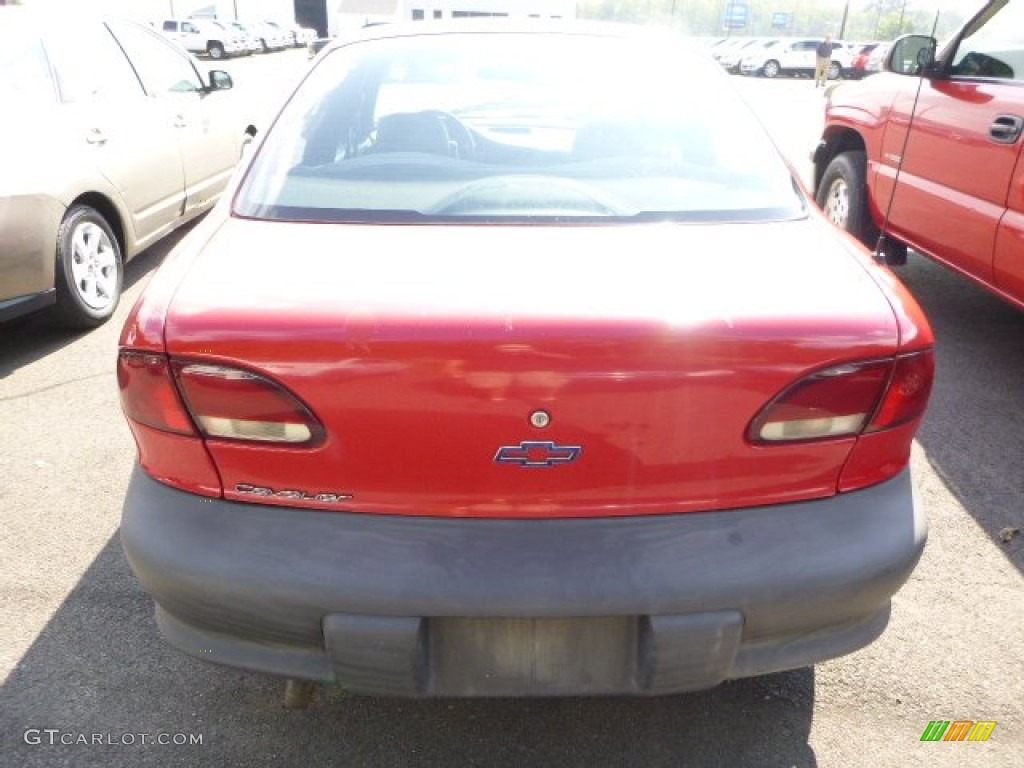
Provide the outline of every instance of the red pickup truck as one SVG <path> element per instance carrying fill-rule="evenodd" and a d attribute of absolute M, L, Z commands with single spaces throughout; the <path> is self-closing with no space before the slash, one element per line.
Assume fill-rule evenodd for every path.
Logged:
<path fill-rule="evenodd" d="M 943 46 L 923 35 L 907 35 L 894 42 L 882 72 L 859 82 L 840 85 L 827 98 L 824 134 L 814 154 L 816 199 L 829 219 L 880 252 L 889 264 L 904 263 L 908 246 L 956 270 L 1019 307 L 1024 308 L 1024 165 L 1021 136 L 1024 125 L 1024 1 L 997 0 L 989 3 Z"/>

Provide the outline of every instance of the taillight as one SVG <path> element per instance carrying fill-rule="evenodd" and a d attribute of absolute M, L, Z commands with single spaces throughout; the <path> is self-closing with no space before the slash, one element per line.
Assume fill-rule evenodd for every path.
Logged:
<path fill-rule="evenodd" d="M 122 406 L 138 446 L 138 460 L 143 469 L 152 477 L 163 483 L 197 494 L 214 497 L 222 496 L 222 484 L 218 473 L 179 396 L 167 357 L 159 353 L 123 350 L 118 355 L 117 372 Z"/>
<path fill-rule="evenodd" d="M 929 351 L 901 356 L 896 358 L 892 377 L 882 401 L 866 431 L 873 432 L 892 428 L 911 421 L 921 416 L 925 409 L 929 398 L 934 377 L 934 353 Z"/>
<path fill-rule="evenodd" d="M 196 424 L 206 437 L 224 439 L 309 446 L 320 441 L 325 431 L 307 407 L 278 384 L 256 373 L 228 366 L 180 361 L 173 363 L 176 378 L 185 403 Z"/>
<path fill-rule="evenodd" d="M 118 357 L 117 374 L 123 409 L 128 418 L 145 425 L 164 431 L 186 435 L 195 435 L 192 423 L 179 397 L 172 377 L 168 360 L 164 355 L 143 352 L 121 351 Z"/>
<path fill-rule="evenodd" d="M 789 387 L 767 405 L 751 423 L 747 437 L 752 443 L 765 445 L 801 441 L 843 438 L 888 429 L 909 422 L 922 414 L 929 396 L 934 369 L 933 354 L 931 350 L 888 359 L 846 363 L 812 373 Z"/>
<path fill-rule="evenodd" d="M 313 446 L 323 440 L 324 430 L 307 407 L 280 385 L 261 375 L 235 367 L 179 360 L 154 352 L 123 350 L 119 353 L 117 370 L 123 408 L 136 439 L 140 464 L 146 472 L 159 481 L 194 493 L 212 496 L 222 496 L 221 478 L 203 438 L 305 447 Z"/>

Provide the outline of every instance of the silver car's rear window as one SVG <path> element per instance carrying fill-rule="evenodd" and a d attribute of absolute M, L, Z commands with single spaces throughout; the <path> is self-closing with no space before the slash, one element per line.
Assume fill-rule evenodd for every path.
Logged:
<path fill-rule="evenodd" d="M 19 107 L 32 103 L 56 103 L 57 95 L 47 58 L 40 40 L 14 28 L 7 30 L 0 29 L 0 103 L 6 104 L 15 114 Z"/>
<path fill-rule="evenodd" d="M 235 199 L 235 215 L 275 220 L 375 222 L 660 219 L 709 221 L 794 218 L 804 215 L 804 202 L 772 143 L 718 70 L 701 57 L 689 55 L 676 38 L 509 32 L 428 34 L 353 43 L 328 54 L 303 83 L 270 132 Z"/>

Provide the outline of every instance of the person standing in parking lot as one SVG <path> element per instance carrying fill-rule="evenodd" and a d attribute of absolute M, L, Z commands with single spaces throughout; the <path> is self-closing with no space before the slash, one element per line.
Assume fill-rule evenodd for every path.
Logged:
<path fill-rule="evenodd" d="M 815 83 L 815 87 L 825 87 L 827 83 L 827 74 L 831 61 L 832 47 L 830 35 L 826 35 L 824 41 L 819 44 L 816 49 Z"/>

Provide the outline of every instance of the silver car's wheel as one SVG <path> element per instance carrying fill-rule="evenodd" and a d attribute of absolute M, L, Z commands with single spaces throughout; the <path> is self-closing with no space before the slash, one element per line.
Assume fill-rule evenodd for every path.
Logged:
<path fill-rule="evenodd" d="M 763 73 L 766 78 L 774 78 L 778 76 L 780 72 L 780 66 L 778 62 L 773 60 L 768 60 L 763 67 Z"/>
<path fill-rule="evenodd" d="M 64 324 L 76 327 L 89 327 L 99 325 L 110 317 L 119 302 L 122 284 L 122 260 L 119 244 L 106 220 L 93 208 L 81 205 L 72 207 L 67 213 L 58 232 L 57 253 L 57 313 Z"/>

